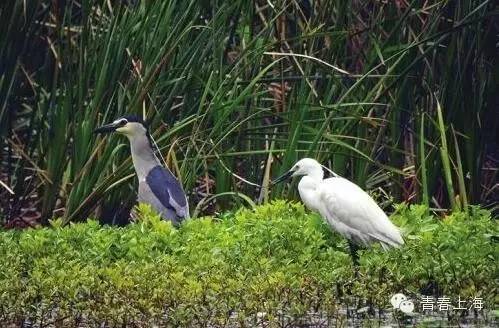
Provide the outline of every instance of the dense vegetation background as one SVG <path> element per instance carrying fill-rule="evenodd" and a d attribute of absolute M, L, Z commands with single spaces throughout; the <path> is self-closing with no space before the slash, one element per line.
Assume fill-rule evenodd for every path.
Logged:
<path fill-rule="evenodd" d="M 420 202 L 434 208 L 462 208 L 471 203 L 497 209 L 498 126 L 499 84 L 497 3 L 489 0 L 423 1 L 339 1 L 335 0 L 223 1 L 194 0 L 162 1 L 17 0 L 0 2 L 0 218 L 11 225 L 33 225 L 56 216 L 78 221 L 92 214 L 119 221 L 135 201 L 134 178 L 125 139 L 117 136 L 105 140 L 92 134 L 94 127 L 126 113 L 141 113 L 149 120 L 151 129 L 170 167 L 178 174 L 190 196 L 191 207 L 206 214 L 233 206 L 235 202 L 264 202 L 270 197 L 288 197 L 288 189 L 281 187 L 269 192 L 246 182 L 267 185 L 270 177 L 286 170 L 298 157 L 313 156 L 362 187 L 373 190 L 385 207 L 392 201 Z"/>

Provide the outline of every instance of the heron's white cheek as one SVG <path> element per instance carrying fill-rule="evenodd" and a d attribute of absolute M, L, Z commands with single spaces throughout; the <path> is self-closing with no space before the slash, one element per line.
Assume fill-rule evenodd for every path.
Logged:
<path fill-rule="evenodd" d="M 126 126 L 122 126 L 124 127 L 120 127 L 116 129 L 116 131 L 122 134 L 126 135 L 130 135 L 132 133 L 131 129 Z"/>

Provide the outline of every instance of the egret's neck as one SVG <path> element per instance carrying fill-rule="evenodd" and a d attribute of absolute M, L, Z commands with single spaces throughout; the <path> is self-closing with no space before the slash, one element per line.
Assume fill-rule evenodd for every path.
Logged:
<path fill-rule="evenodd" d="M 308 173 L 306 176 L 317 182 L 317 184 L 321 182 L 324 178 L 324 172 L 322 168 L 323 167 L 317 166 L 319 167 L 315 168 L 309 172 Z"/>
<path fill-rule="evenodd" d="M 302 177 L 298 185 L 298 189 L 300 194 L 300 197 L 306 206 L 311 210 L 318 212 L 319 206 L 319 198 L 317 194 L 320 183 L 323 181 L 323 173 L 321 168 L 320 172 L 318 171 L 314 174 L 308 174 Z"/>
<path fill-rule="evenodd" d="M 161 164 L 155 155 L 148 138 L 145 134 L 140 134 L 142 135 L 127 136 L 130 142 L 132 159 L 139 181 L 145 180 L 149 171 L 156 166 Z"/>

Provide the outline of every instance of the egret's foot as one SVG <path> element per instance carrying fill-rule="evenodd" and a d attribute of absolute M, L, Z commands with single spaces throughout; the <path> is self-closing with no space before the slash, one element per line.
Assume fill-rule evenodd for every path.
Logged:
<path fill-rule="evenodd" d="M 355 280 L 358 280 L 360 277 L 359 271 L 359 267 L 357 263 L 356 265 L 354 262 L 353 266 L 354 272 L 354 276 Z"/>

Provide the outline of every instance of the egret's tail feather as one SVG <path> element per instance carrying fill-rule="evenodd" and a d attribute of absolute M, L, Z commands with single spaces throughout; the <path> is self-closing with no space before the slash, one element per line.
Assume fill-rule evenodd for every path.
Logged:
<path fill-rule="evenodd" d="M 400 234 L 394 235 L 395 236 L 376 235 L 370 234 L 371 237 L 376 240 L 380 242 L 384 250 L 388 250 L 390 248 L 396 248 L 401 247 L 404 243 L 404 242 Z"/>

